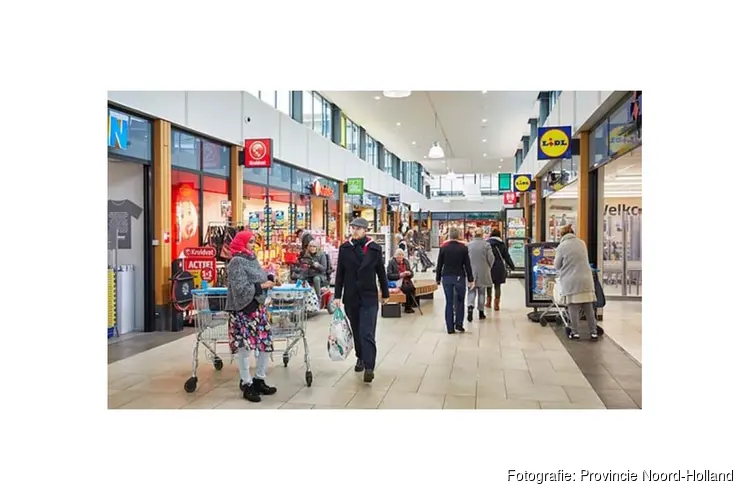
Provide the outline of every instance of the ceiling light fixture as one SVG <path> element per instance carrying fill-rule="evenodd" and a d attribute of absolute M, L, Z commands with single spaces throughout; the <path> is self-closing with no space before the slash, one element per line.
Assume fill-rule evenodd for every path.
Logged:
<path fill-rule="evenodd" d="M 483 94 L 485 94 L 489 91 L 486 90 L 481 91 Z"/>
<path fill-rule="evenodd" d="M 401 126 L 401 122 L 397 122 L 396 125 L 398 127 L 400 127 Z"/>
<path fill-rule="evenodd" d="M 483 156 L 486 157 L 488 156 L 487 153 L 484 153 Z"/>
<path fill-rule="evenodd" d="M 505 160 L 503 159 L 498 160 L 501 162 L 502 162 Z"/>
<path fill-rule="evenodd" d="M 375 100 L 380 100 L 381 98 L 381 96 L 377 95 L 375 96 L 374 97 Z"/>
<path fill-rule="evenodd" d="M 486 143 L 487 141 L 486 137 L 485 139 L 484 137 L 482 140 L 483 143 Z"/>
<path fill-rule="evenodd" d="M 444 152 L 442 147 L 440 146 L 438 141 L 435 141 L 430 149 L 428 153 L 429 158 L 436 159 L 444 158 Z"/>
<path fill-rule="evenodd" d="M 396 90 L 391 90 L 389 91 L 383 91 L 383 95 L 386 97 L 391 98 L 405 98 L 410 96 L 411 95 L 411 91 L 407 91 L 403 90 L 400 91 Z"/>
<path fill-rule="evenodd" d="M 488 121 L 487 118 L 483 118 L 482 121 L 482 123 L 486 123 Z"/>
<path fill-rule="evenodd" d="M 417 144 L 416 141 L 412 141 L 412 145 L 416 145 Z"/>

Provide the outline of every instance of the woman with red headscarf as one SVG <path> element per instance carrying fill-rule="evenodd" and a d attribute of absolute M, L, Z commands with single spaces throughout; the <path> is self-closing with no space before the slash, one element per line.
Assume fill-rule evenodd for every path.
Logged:
<path fill-rule="evenodd" d="M 237 360 L 240 373 L 240 385 L 244 398 L 252 402 L 261 402 L 261 395 L 271 395 L 276 393 L 276 388 L 268 386 L 265 380 L 270 354 L 274 349 L 266 310 L 264 305 L 266 297 L 266 290 L 274 286 L 273 282 L 262 268 L 254 251 L 254 234 L 249 231 L 241 231 L 235 236 L 230 245 L 230 249 L 232 256 L 227 266 L 227 295 L 226 310 L 231 313 L 229 345 L 232 353 L 237 355 Z M 253 351 L 257 359 L 254 378 L 250 379 L 250 355 Z"/>

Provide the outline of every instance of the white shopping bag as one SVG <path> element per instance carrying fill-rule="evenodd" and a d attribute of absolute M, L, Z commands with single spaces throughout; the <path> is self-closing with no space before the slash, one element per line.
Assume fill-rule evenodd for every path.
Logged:
<path fill-rule="evenodd" d="M 329 356 L 333 361 L 342 361 L 346 359 L 354 348 L 354 342 L 353 333 L 348 319 L 342 310 L 339 308 L 334 311 L 332 323 L 329 328 L 329 332 L 327 345 Z"/>

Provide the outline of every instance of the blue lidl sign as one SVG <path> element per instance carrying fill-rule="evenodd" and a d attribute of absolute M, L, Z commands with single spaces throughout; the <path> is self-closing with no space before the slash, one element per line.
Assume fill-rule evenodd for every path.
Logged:
<path fill-rule="evenodd" d="M 108 147 L 120 150 L 125 150 L 128 148 L 130 127 L 130 117 L 127 115 L 118 113 L 112 110 L 108 110 Z"/>
<path fill-rule="evenodd" d="M 572 126 L 558 126 L 556 127 L 538 127 L 538 160 L 551 160 L 564 158 L 568 159 L 572 157 L 572 150 L 571 146 L 572 138 Z"/>

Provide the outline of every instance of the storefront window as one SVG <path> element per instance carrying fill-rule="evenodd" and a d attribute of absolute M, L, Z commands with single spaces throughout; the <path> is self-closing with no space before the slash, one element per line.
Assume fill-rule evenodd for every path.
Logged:
<path fill-rule="evenodd" d="M 560 232 L 563 227 L 571 223 L 575 232 L 578 230 L 577 223 L 578 187 L 577 182 L 573 182 L 560 190 L 551 194 L 544 199 L 546 216 L 546 236 L 545 241 L 556 242 L 560 240 Z"/>
<path fill-rule="evenodd" d="M 172 258 L 177 259 L 185 248 L 200 246 L 200 236 L 199 232 L 200 224 L 200 176 L 194 173 L 172 169 L 171 173 L 172 189 L 172 232 L 171 236 L 172 246 Z"/>
<path fill-rule="evenodd" d="M 200 170 L 200 147 L 201 139 L 189 133 L 183 132 L 178 129 L 172 128 L 172 149 L 172 165 L 177 167 L 194 170 Z"/>
<path fill-rule="evenodd" d="M 261 228 L 264 218 L 266 202 L 266 187 L 253 184 L 245 183 L 243 186 L 243 221 L 250 230 L 257 232 L 262 236 L 263 232 Z"/>
<path fill-rule="evenodd" d="M 230 148 L 226 146 L 214 143 L 207 140 L 202 140 L 201 149 L 202 169 L 204 173 L 216 176 L 225 177 L 229 177 L 230 159 Z"/>
<path fill-rule="evenodd" d="M 229 197 L 229 183 L 228 179 L 222 179 L 204 175 L 203 180 L 202 227 L 203 225 L 203 235 L 207 235 L 209 226 L 212 225 L 225 225 L 231 218 L 231 211 Z"/>
<path fill-rule="evenodd" d="M 368 134 L 366 134 L 366 161 L 375 167 L 379 167 L 378 165 L 377 142 Z"/>
<path fill-rule="evenodd" d="M 322 104 L 323 108 L 322 115 L 322 135 L 330 140 L 332 137 L 332 128 L 331 107 L 329 102 L 323 99 Z"/>
<path fill-rule="evenodd" d="M 292 169 L 288 166 L 275 162 L 274 161 L 269 173 L 268 185 L 284 189 L 288 192 L 291 188 L 292 178 Z"/>
<path fill-rule="evenodd" d="M 269 169 L 267 168 L 243 168 L 243 182 L 249 182 L 261 185 L 266 185 L 268 181 Z"/>
<path fill-rule="evenodd" d="M 146 161 L 150 161 L 152 157 L 152 127 L 151 122 L 131 115 L 114 110 L 109 109 L 108 132 L 108 152 L 117 155 L 135 158 Z"/>

